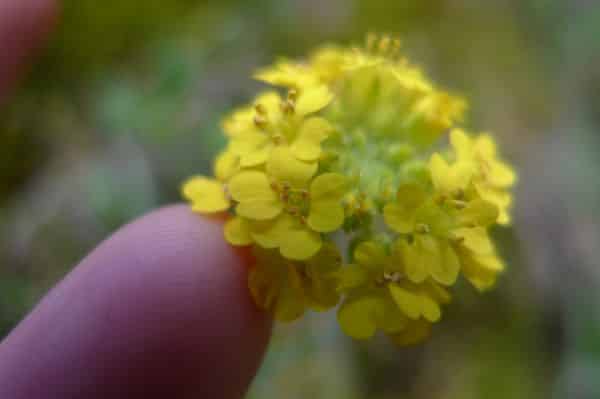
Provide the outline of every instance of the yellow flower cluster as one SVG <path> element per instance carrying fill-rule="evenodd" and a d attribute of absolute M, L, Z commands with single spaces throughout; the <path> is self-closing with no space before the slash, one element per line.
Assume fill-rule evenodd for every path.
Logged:
<path fill-rule="evenodd" d="M 517 178 L 512 168 L 498 158 L 495 143 L 489 134 L 471 135 L 459 126 L 467 105 L 463 99 L 439 89 L 401 55 L 399 41 L 386 37 L 369 36 L 363 49 L 324 47 L 303 61 L 281 61 L 256 73 L 254 77 L 279 89 L 260 94 L 252 104 L 227 115 L 222 126 L 229 143 L 214 163 L 214 178 L 195 176 L 183 184 L 183 194 L 197 213 L 229 213 L 224 230 L 225 239 L 235 246 L 252 246 L 257 261 L 249 274 L 249 289 L 258 306 L 271 311 L 276 319 L 290 322 L 302 316 L 307 309 L 322 311 L 338 306 L 338 320 L 343 331 L 357 339 L 367 339 L 380 330 L 400 345 L 417 343 L 428 336 L 432 324 L 441 319 L 442 306 L 451 301 L 449 290 L 461 275 L 480 291 L 492 287 L 504 266 L 488 233 L 490 226 L 510 224 L 511 189 Z M 443 151 L 432 150 L 438 139 L 449 132 L 451 146 Z"/>

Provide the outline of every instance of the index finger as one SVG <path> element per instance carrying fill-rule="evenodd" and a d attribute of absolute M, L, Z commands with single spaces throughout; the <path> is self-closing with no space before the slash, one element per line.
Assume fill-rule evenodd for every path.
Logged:
<path fill-rule="evenodd" d="M 270 324 L 267 317 L 255 307 L 248 293 L 247 282 L 248 257 L 235 251 L 223 240 L 221 223 L 199 217 L 184 206 L 174 206 L 157 211 L 127 226 L 103 243 L 66 277 L 0 345 L 0 398 L 25 398 L 104 398 L 179 398 L 196 397 L 233 399 L 242 397 L 260 362 L 270 334 Z"/>

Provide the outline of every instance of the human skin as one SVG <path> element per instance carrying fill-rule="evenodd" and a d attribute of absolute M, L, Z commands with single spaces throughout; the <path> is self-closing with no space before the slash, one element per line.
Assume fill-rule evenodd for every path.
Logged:
<path fill-rule="evenodd" d="M 207 398 L 232 399 L 242 397 L 258 368 L 269 339 L 271 323 L 268 317 L 256 308 L 249 295 L 246 280 L 252 260 L 247 252 L 235 250 L 222 239 L 222 220 L 206 218 L 193 213 L 185 205 L 174 205 L 153 212 L 124 227 L 103 242 L 65 277 L 0 344 L 0 398 L 23 399 L 83 398 L 87 399 L 136 398 Z M 34 51 L 41 45 L 56 19 L 56 6 L 51 0 L 0 0 L 0 103 L 6 100 Z"/>

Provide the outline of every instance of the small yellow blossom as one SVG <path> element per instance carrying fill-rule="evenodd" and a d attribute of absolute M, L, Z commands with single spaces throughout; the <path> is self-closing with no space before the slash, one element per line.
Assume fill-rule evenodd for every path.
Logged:
<path fill-rule="evenodd" d="M 236 213 L 240 216 L 251 221 L 247 228 L 249 236 L 266 248 L 279 248 L 283 256 L 290 259 L 302 260 L 310 258 L 320 249 L 322 243 L 321 234 L 331 232 L 339 228 L 344 221 L 344 212 L 342 200 L 346 190 L 346 179 L 341 175 L 330 173 L 320 175 L 310 181 L 316 169 L 300 163 L 293 168 L 293 158 L 288 154 L 282 154 L 280 159 L 266 169 L 272 169 L 270 174 L 258 171 L 247 171 L 239 173 L 229 182 L 229 188 L 232 198 L 237 202 Z"/>
<path fill-rule="evenodd" d="M 184 198 L 192 204 L 192 210 L 199 213 L 216 213 L 226 211 L 231 207 L 231 201 L 227 192 L 225 184 L 232 175 L 236 173 L 237 169 L 237 162 L 236 157 L 229 152 L 225 151 L 216 158 L 214 165 L 215 179 L 202 176 L 195 176 L 188 179 L 182 186 L 182 191 Z"/>
<path fill-rule="evenodd" d="M 256 263 L 249 275 L 249 285 L 250 291 L 257 304 L 262 308 L 272 311 L 276 319 L 282 321 L 292 321 L 300 317 L 307 308 L 318 311 L 324 311 L 336 305 L 339 299 L 335 283 L 335 273 L 341 266 L 341 257 L 335 245 L 329 243 L 323 246 L 319 252 L 309 260 L 304 262 L 292 261 L 281 256 L 276 251 L 259 248 L 255 248 Z"/>
<path fill-rule="evenodd" d="M 474 172 L 473 179 L 473 183 L 478 195 L 483 199 L 496 205 L 499 210 L 498 223 L 505 225 L 510 223 L 510 208 L 512 204 L 512 196 L 507 190 L 511 188 L 516 182 L 516 174 L 510 166 L 497 158 L 497 153 L 496 146 L 492 138 L 486 134 L 482 134 L 475 138 L 471 138 L 461 129 L 454 129 L 450 135 L 451 143 L 456 153 L 457 160 L 462 163 L 470 164 Z"/>
<path fill-rule="evenodd" d="M 319 85 L 320 82 L 317 75 L 313 69 L 301 63 L 295 63 L 283 60 L 270 67 L 264 68 L 258 71 L 254 74 L 254 78 L 272 85 L 298 89 Z"/>
<path fill-rule="evenodd" d="M 405 270 L 400 253 L 394 248 L 388 251 L 380 242 L 368 241 L 358 245 L 354 252 L 355 264 L 342 269 L 339 274 L 340 278 L 339 289 L 347 294 L 347 298 L 339 308 L 338 319 L 343 330 L 349 335 L 358 339 L 368 339 L 379 329 L 389 334 L 396 334 L 406 329 L 411 320 L 423 319 L 433 323 L 441 318 L 440 304 L 449 301 L 449 296 L 445 290 L 431 282 L 418 285 L 406 280 Z"/>
<path fill-rule="evenodd" d="M 316 161 L 321 154 L 321 144 L 334 128 L 324 119 L 317 117 L 305 118 L 319 111 L 328 105 L 332 98 L 331 94 L 324 86 L 304 89 L 301 93 L 291 92 L 285 100 L 278 97 L 269 98 L 269 100 L 277 100 L 262 103 L 258 102 L 255 108 L 255 113 L 253 117 L 252 127 L 248 127 L 244 132 L 233 137 L 229 146 L 229 151 L 239 157 L 241 167 L 248 168 L 264 164 L 269 158 L 273 149 L 282 146 L 288 146 L 297 159 L 305 161 Z"/>
<path fill-rule="evenodd" d="M 182 186 L 182 193 L 196 213 L 228 212 L 223 235 L 231 245 L 251 247 L 257 261 L 249 273 L 248 285 L 255 303 L 281 321 L 295 321 L 309 309 L 321 311 L 338 306 L 337 318 L 343 332 L 357 339 L 367 339 L 380 330 L 398 345 L 411 345 L 424 341 L 442 316 L 442 306 L 451 302 L 450 290 L 462 276 L 480 291 L 492 288 L 504 267 L 488 230 L 498 224 L 509 224 L 516 175 L 511 166 L 500 160 L 491 135 L 468 136 L 461 125 L 467 106 L 466 100 L 442 90 L 403 55 L 399 40 L 386 36 L 369 35 L 363 47 L 324 46 L 303 60 L 282 60 L 258 71 L 253 77 L 277 88 L 260 93 L 252 102 L 228 114 L 221 124 L 227 143 L 214 162 L 214 177 L 194 176 Z M 450 149 L 435 140 L 450 131 Z"/>
<path fill-rule="evenodd" d="M 460 268 L 460 264 L 451 242 L 451 230 L 454 226 L 452 218 L 436 203 L 426 195 L 422 188 L 416 185 L 406 185 L 399 188 L 396 202 L 387 205 L 384 209 L 384 217 L 386 222 L 393 230 L 403 234 L 411 234 L 412 242 L 403 240 L 399 242 L 406 267 L 406 273 L 408 278 L 415 283 L 419 283 L 430 277 L 434 278 L 438 282 L 445 285 L 452 285 L 456 281 Z"/>

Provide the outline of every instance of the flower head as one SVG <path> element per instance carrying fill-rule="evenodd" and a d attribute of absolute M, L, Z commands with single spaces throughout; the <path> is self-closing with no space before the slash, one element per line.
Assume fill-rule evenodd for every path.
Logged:
<path fill-rule="evenodd" d="M 256 262 L 249 275 L 249 289 L 256 303 L 282 321 L 296 320 L 308 309 L 322 311 L 339 305 L 337 318 L 343 331 L 356 339 L 366 339 L 381 331 L 400 345 L 419 343 L 429 335 L 432 325 L 442 318 L 442 306 L 450 302 L 450 290 L 462 276 L 480 291 L 491 288 L 504 267 L 489 233 L 490 226 L 509 223 L 515 171 L 499 158 L 491 135 L 469 136 L 460 125 L 467 107 L 466 100 L 439 88 L 403 56 L 399 40 L 371 35 L 361 48 L 323 47 L 302 61 L 282 60 L 257 72 L 254 77 L 276 88 L 259 95 L 253 102 L 229 114 L 221 123 L 228 144 L 214 163 L 214 178 L 195 176 L 183 184 L 183 194 L 197 213 L 229 212 L 223 234 L 231 245 L 252 247 Z M 450 131 L 450 148 L 440 148 L 437 140 Z M 341 248 L 351 248 L 344 258 Z"/>

